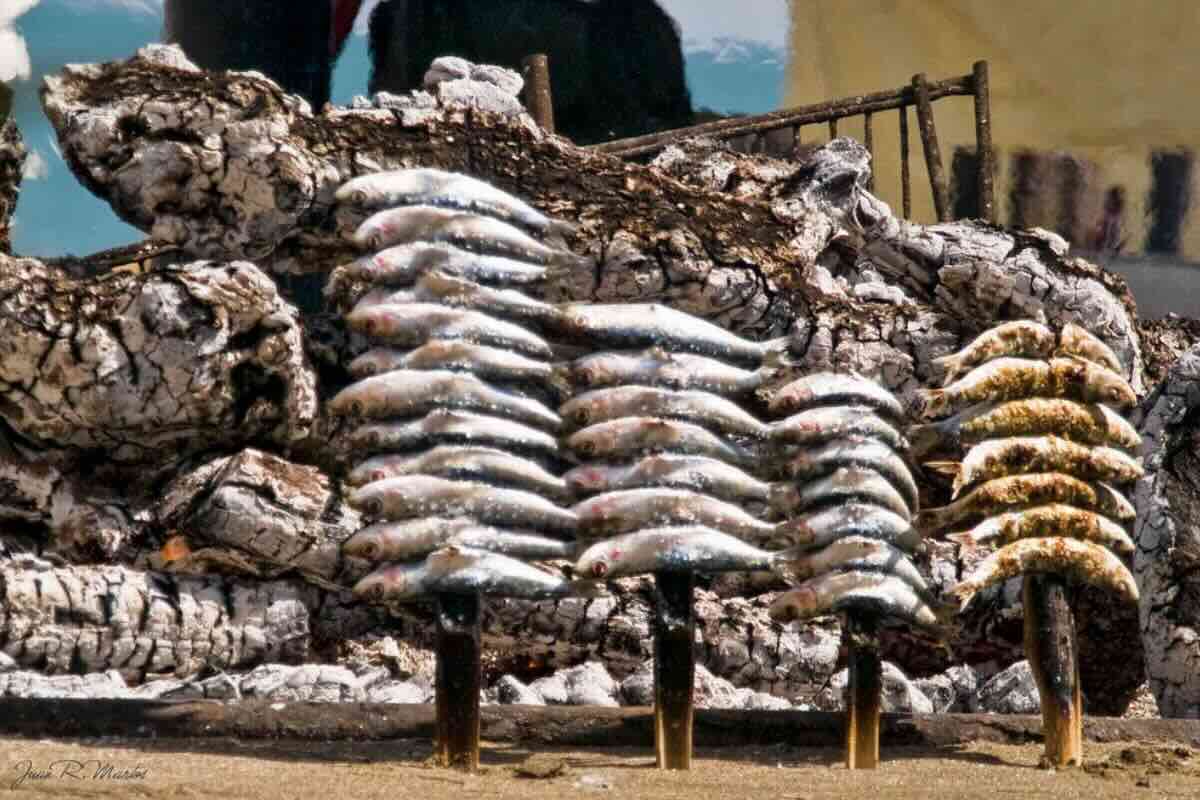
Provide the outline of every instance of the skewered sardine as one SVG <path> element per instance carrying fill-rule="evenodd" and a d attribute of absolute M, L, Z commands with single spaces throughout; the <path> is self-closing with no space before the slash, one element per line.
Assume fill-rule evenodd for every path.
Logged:
<path fill-rule="evenodd" d="M 571 380 L 578 386 L 588 389 L 628 385 L 659 386 L 670 389 L 706 391 L 725 396 L 738 396 L 748 394 L 760 388 L 777 371 L 772 367 L 763 367 L 751 372 L 710 357 L 685 353 L 671 353 L 660 347 L 652 347 L 642 351 L 606 352 L 578 358 L 570 367 Z"/>
<path fill-rule="evenodd" d="M 373 482 L 357 489 L 348 498 L 350 505 L 374 517 L 390 520 L 401 520 L 424 516 L 468 516 L 478 520 L 479 524 L 573 534 L 576 526 L 575 514 L 532 492 L 501 488 L 478 482 L 452 480 L 422 475 L 407 475 Z"/>
<path fill-rule="evenodd" d="M 564 480 L 571 492 L 577 495 L 641 488 L 669 488 L 693 490 L 731 502 L 766 501 L 771 490 L 769 485 L 754 478 L 735 466 L 710 457 L 666 454 L 657 454 L 644 457 L 630 464 L 609 465 L 591 464 L 576 467 L 564 475 Z"/>
<path fill-rule="evenodd" d="M 899 452 L 907 449 L 907 442 L 896 428 L 874 413 L 874 409 L 867 406 L 826 406 L 811 408 L 770 425 L 770 435 L 773 440 L 780 443 L 812 446 L 851 435 L 877 439 Z"/>
<path fill-rule="evenodd" d="M 332 413 L 371 418 L 418 415 L 438 408 L 457 408 L 487 412 L 554 431 L 561 427 L 561 418 L 536 400 L 495 389 L 471 374 L 445 371 L 396 370 L 361 380 L 342 390 L 328 403 Z"/>
<path fill-rule="evenodd" d="M 1131 522 L 1135 516 L 1135 509 L 1124 496 L 1104 483 L 1084 481 L 1062 472 L 1044 472 L 1014 475 L 993 479 L 979 485 L 968 493 L 944 507 L 924 510 L 917 515 L 917 526 L 928 533 L 944 529 L 964 520 L 991 516 L 1008 510 L 1052 503 L 1062 503 L 1097 512 L 1121 522 Z"/>
<path fill-rule="evenodd" d="M 649 529 L 597 542 L 582 552 L 575 565 L 575 574 L 594 579 L 611 579 L 624 576 L 662 571 L 699 571 L 703 572 L 767 570 L 790 555 L 784 552 L 771 553 L 752 546 L 730 535 L 699 526 L 681 526 Z"/>
<path fill-rule="evenodd" d="M 1006 543 L 1025 538 L 1059 536 L 1093 542 L 1107 547 L 1122 555 L 1131 555 L 1135 547 L 1128 534 L 1119 524 L 1093 512 L 1062 504 L 1047 504 L 1021 510 L 1008 512 L 988 519 L 966 532 L 951 534 L 946 538 L 966 547 L 976 547 L 992 539 L 999 539 Z"/>
<path fill-rule="evenodd" d="M 1017 320 L 999 325 L 981 334 L 959 351 L 933 360 L 933 364 L 944 370 L 943 386 L 948 385 L 980 364 L 1003 357 L 1043 358 L 1051 355 L 1057 341 L 1053 331 L 1046 326 L 1031 320 Z"/>
<path fill-rule="evenodd" d="M 903 406 L 892 394 L 875 382 L 857 374 L 827 373 L 814 373 L 792 382 L 781 388 L 771 399 L 769 406 L 771 413 L 777 416 L 796 414 L 816 407 L 852 405 L 866 406 L 883 415 L 893 422 L 901 422 L 906 418 Z"/>
<path fill-rule="evenodd" d="M 920 455 L 940 445 L 955 447 L 977 443 L 986 439 L 1054 434 L 1086 445 L 1108 445 L 1131 449 L 1140 445 L 1140 435 L 1127 420 L 1111 408 L 1099 403 L 1083 403 L 1061 398 L 1028 398 L 999 403 L 986 403 L 974 406 L 952 417 L 931 424 L 915 426 L 910 430 L 914 453 Z"/>
<path fill-rule="evenodd" d="M 554 354 L 547 343 L 537 335 L 518 325 L 477 311 L 453 308 L 431 303 L 411 303 L 406 304 L 357 307 L 344 317 L 349 328 L 368 336 L 402 346 L 418 346 L 434 339 L 449 340 L 464 340 L 473 343 L 511 349 L 533 357 L 551 359 Z"/>
<path fill-rule="evenodd" d="M 807 510 L 817 505 L 840 504 L 856 500 L 883 507 L 907 520 L 911 519 L 912 513 L 903 497 L 890 482 L 873 470 L 853 467 L 841 467 L 825 477 L 798 485 L 789 481 L 772 484 L 770 501 L 773 508 L 782 513 L 791 514 Z"/>
<path fill-rule="evenodd" d="M 923 548 L 921 534 L 904 517 L 877 506 L 860 503 L 850 503 L 813 511 L 778 524 L 770 540 L 771 545 L 788 548 L 819 549 L 844 536 L 860 536 L 871 539 L 885 541 L 907 552 L 914 552 Z"/>
<path fill-rule="evenodd" d="M 875 440 L 849 436 L 815 448 L 801 450 L 790 456 L 784 467 L 784 472 L 788 477 L 801 481 L 809 481 L 831 473 L 840 467 L 854 467 L 874 470 L 888 480 L 900 492 L 909 508 L 915 511 L 919 508 L 918 490 L 909 470 L 902 458 L 888 446 Z"/>
<path fill-rule="evenodd" d="M 748 450 L 725 441 L 699 426 L 685 422 L 646 417 L 628 417 L 591 425 L 570 436 L 566 441 L 568 449 L 589 459 L 623 460 L 640 453 L 664 451 L 680 454 L 705 455 L 740 465 L 752 464 L 755 456 Z"/>
<path fill-rule="evenodd" d="M 1111 348 L 1090 332 L 1075 323 L 1067 323 L 1062 329 L 1059 338 L 1059 344 L 1055 355 L 1067 355 L 1082 358 L 1107 368 L 1120 375 L 1124 374 L 1123 366 Z"/>
<path fill-rule="evenodd" d="M 560 397 L 568 394 L 570 388 L 562 370 L 556 365 L 524 356 L 507 350 L 475 344 L 461 340 L 432 340 L 414 350 L 406 351 L 383 347 L 370 349 L 353 360 L 348 369 L 353 376 L 360 379 L 396 370 L 448 370 L 469 372 L 483 379 L 516 383 L 531 383 L 555 391 Z"/>
<path fill-rule="evenodd" d="M 553 498 L 565 497 L 567 490 L 565 482 L 532 461 L 495 448 L 472 446 L 440 445 L 418 455 L 385 454 L 369 458 L 350 472 L 346 483 L 357 486 L 384 479 L 414 474 L 422 474 L 446 478 L 462 478 L 532 491 Z"/>
<path fill-rule="evenodd" d="M 1027 398 L 1032 396 L 1059 397 L 1087 402 L 1099 402 L 1126 409 L 1136 404 L 1136 396 L 1124 378 L 1108 369 L 1079 358 L 1057 358 L 1045 361 L 1004 357 L 985 363 L 957 381 L 942 389 L 923 390 L 920 394 L 923 400 L 922 414 L 927 418 L 942 416 L 966 404 Z"/>
<path fill-rule="evenodd" d="M 342 267 L 346 277 L 386 285 L 411 285 L 423 275 L 439 270 L 468 280 L 499 284 L 526 285 L 538 284 L 547 279 L 548 271 L 546 267 L 500 256 L 478 254 L 444 243 L 415 242 L 391 247 L 369 255 L 365 255 Z"/>
<path fill-rule="evenodd" d="M 899 577 L 879 572 L 851 571 L 829 573 L 813 578 L 796 588 L 779 595 L 769 608 L 771 618 L 781 622 L 810 619 L 822 615 L 847 611 L 858 611 L 884 616 L 891 616 L 916 625 L 931 628 L 941 628 L 949 614 L 949 609 L 934 609 L 908 584 Z"/>
<path fill-rule="evenodd" d="M 482 526 L 470 518 L 439 518 L 435 517 L 397 522 L 382 522 L 371 525 L 357 532 L 344 543 L 342 549 L 346 556 L 362 558 L 374 562 L 402 561 L 420 558 L 443 546 L 458 546 L 486 550 L 524 559 L 565 559 L 574 557 L 575 543 L 530 533 Z"/>
<path fill-rule="evenodd" d="M 951 593 L 959 600 L 961 608 L 965 608 L 975 594 L 987 587 L 1021 574 L 1049 572 L 1062 574 L 1077 582 L 1093 584 L 1110 590 L 1126 601 L 1135 602 L 1139 599 L 1138 587 L 1133 577 L 1119 558 L 1106 548 L 1089 542 L 1059 537 L 1020 539 L 998 550 L 976 566 L 967 577 L 952 589 Z"/>
<path fill-rule="evenodd" d="M 823 548 L 777 564 L 777 568 L 788 581 L 802 581 L 824 573 L 852 571 L 878 572 L 898 577 L 926 598 L 931 594 L 928 585 L 908 556 L 901 550 L 884 541 L 851 535 L 841 537 Z"/>
<path fill-rule="evenodd" d="M 767 433 L 767 426 L 734 403 L 712 394 L 698 391 L 682 391 L 640 386 L 625 386 L 592 390 L 576 396 L 561 407 L 560 413 L 565 419 L 582 426 L 624 417 L 642 416 L 680 419 L 714 429 L 717 433 L 761 437 Z"/>
<path fill-rule="evenodd" d="M 438 444 L 471 444 L 491 446 L 556 458 L 562 458 L 555 436 L 522 424 L 498 417 L 440 408 L 415 421 L 374 423 L 357 427 L 350 435 L 350 444 L 359 451 L 406 450 Z"/>
<path fill-rule="evenodd" d="M 722 532 L 749 541 L 762 541 L 773 534 L 775 526 L 757 519 L 736 506 L 698 492 L 676 489 L 640 488 L 603 493 L 578 503 L 570 510 L 576 516 L 579 536 L 590 538 L 627 532 L 638 529 L 680 525 L 699 526 Z"/>

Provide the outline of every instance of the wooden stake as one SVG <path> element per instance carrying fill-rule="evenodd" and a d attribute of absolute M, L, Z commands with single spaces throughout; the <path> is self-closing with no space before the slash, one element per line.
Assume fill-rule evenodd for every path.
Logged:
<path fill-rule="evenodd" d="M 480 687 L 481 683 L 480 616 L 481 599 L 478 594 L 468 595 L 440 594 L 437 598 L 437 636 L 435 754 L 438 764 L 474 772 L 478 770 L 480 746 Z"/>
<path fill-rule="evenodd" d="M 878 620 L 872 615 L 847 614 L 844 636 L 848 651 L 848 696 L 846 714 L 846 765 L 848 769 L 875 769 L 879 762 L 879 743 L 882 679 L 882 670 L 878 632 Z"/>
<path fill-rule="evenodd" d="M 655 741 L 657 765 L 661 770 L 690 770 L 692 756 L 694 661 L 693 643 L 694 639 L 693 593 L 694 575 L 689 572 L 656 572 L 655 577 L 655 638 L 654 642 L 655 712 Z"/>
<path fill-rule="evenodd" d="M 522 63 L 525 86 L 526 106 L 534 120 L 548 133 L 555 133 L 555 122 L 548 56 L 544 54 L 535 54 L 526 57 Z"/>
<path fill-rule="evenodd" d="M 1045 740 L 1043 765 L 1057 768 L 1082 765 L 1082 726 L 1083 712 L 1078 669 L 1078 651 L 1073 617 L 1068 603 L 1064 578 L 1056 575 L 1026 575 L 1023 588 L 1025 651 L 1039 689 Z"/>
<path fill-rule="evenodd" d="M 0 81 L 0 126 L 3 126 L 9 117 L 13 103 L 14 91 L 4 83 Z"/>

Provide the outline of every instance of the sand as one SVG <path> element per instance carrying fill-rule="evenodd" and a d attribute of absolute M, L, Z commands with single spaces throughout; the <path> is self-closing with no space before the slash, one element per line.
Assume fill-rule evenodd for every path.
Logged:
<path fill-rule="evenodd" d="M 1086 768 L 1055 772 L 1037 768 L 1041 746 L 979 743 L 953 748 L 889 747 L 879 770 L 850 773 L 841 766 L 839 751 L 783 746 L 700 751 L 692 772 L 665 773 L 653 768 L 653 756 L 646 750 L 623 748 L 587 750 L 530 748 L 508 744 L 488 744 L 480 775 L 467 775 L 428 766 L 428 742 L 404 740 L 382 743 L 168 739 L 32 740 L 0 737 L 1 796 L 16 798 L 286 798 L 297 800 L 348 800 L 354 798 L 457 800 L 476 797 L 521 800 L 570 797 L 675 798 L 690 800 L 817 800 L 821 798 L 972 798 L 1037 797 L 1135 800 L 1142 797 L 1200 797 L 1200 751 L 1163 743 L 1088 743 Z M 18 779 L 29 766 L 54 773 L 50 777 Z M 525 769 L 553 777 L 518 777 Z M 75 778 L 61 774 L 82 761 Z"/>

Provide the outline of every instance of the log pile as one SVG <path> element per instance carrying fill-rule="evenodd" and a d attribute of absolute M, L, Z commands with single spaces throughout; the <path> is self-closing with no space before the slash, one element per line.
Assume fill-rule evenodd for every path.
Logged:
<path fill-rule="evenodd" d="M 132 680 L 328 657 L 338 643 L 382 626 L 419 644 L 431 642 L 431 618 L 420 613 L 397 619 L 347 604 L 349 575 L 338 548 L 363 522 L 344 500 L 351 453 L 345 425 L 324 404 L 352 380 L 345 367 L 366 347 L 320 299 L 329 271 L 353 257 L 350 235 L 360 220 L 338 212 L 334 191 L 354 175 L 417 165 L 471 174 L 578 226 L 565 243 L 587 258 L 546 290 L 549 300 L 662 303 L 758 341 L 789 334 L 796 365 L 759 390 L 765 401 L 787 381 L 816 370 L 858 371 L 906 400 L 939 375 L 932 362 L 999 320 L 1022 318 L 1083 325 L 1117 353 L 1139 398 L 1148 477 L 1138 485 L 1137 575 L 1143 592 L 1140 623 L 1103 599 L 1079 612 L 1081 661 L 1090 662 L 1089 648 L 1118 647 L 1126 656 L 1082 683 L 1085 697 L 1119 706 L 1142 680 L 1141 647 L 1164 715 L 1194 714 L 1200 693 L 1192 562 L 1195 470 L 1187 447 L 1196 428 L 1194 351 L 1169 368 L 1161 386 L 1144 363 L 1136 307 L 1120 279 L 1070 255 L 1065 241 L 1045 231 L 1009 231 L 972 221 L 925 226 L 900 219 L 867 189 L 870 156 L 852 140 L 837 139 L 798 165 L 732 154 L 705 143 L 672 148 L 647 167 L 592 153 L 540 131 L 529 119 L 421 100 L 316 113 L 259 75 L 199 72 L 171 48 L 152 47 L 124 63 L 68 67 L 48 81 L 42 97 L 70 169 L 123 218 L 180 252 L 152 270 L 74 277 L 52 264 L 0 254 L 0 546 L 0 642 L 19 665 L 52 673 L 124 669 Z M 608 599 L 500 600 L 488 607 L 483 624 L 484 647 L 552 667 L 599 657 L 618 675 L 647 660 L 648 584 L 629 578 Z M 836 665 L 804 650 L 822 626 L 784 633 L 765 613 L 772 594 L 722 602 L 702 584 L 697 593 L 698 662 L 737 683 L 797 698 L 824 682 Z M 908 634 L 883 646 L 907 672 L 929 674 L 957 662 L 1019 659 L 1021 635 L 1016 593 L 1000 587 L 979 597 L 947 660 Z M 937 544 L 919 565 L 937 592 L 950 588 L 961 570 L 955 547 Z M 944 501 L 946 488 L 921 480 L 923 507 Z M 160 551 L 177 536 L 186 537 L 187 557 L 167 561 Z M 1089 619 L 1111 626 L 1089 638 Z"/>

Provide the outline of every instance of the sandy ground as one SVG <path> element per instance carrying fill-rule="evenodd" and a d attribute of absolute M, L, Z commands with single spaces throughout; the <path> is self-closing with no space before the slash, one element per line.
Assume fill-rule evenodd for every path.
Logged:
<path fill-rule="evenodd" d="M 653 757 L 645 751 L 622 748 L 582 751 L 563 749 L 537 750 L 502 743 L 486 747 L 481 775 L 465 775 L 428 766 L 429 747 L 426 742 L 398 741 L 383 743 L 202 740 L 104 740 L 40 741 L 0 738 L 0 798 L 198 798 L 328 800 L 355 798 L 450 800 L 479 797 L 527 800 L 585 796 L 635 798 L 816 800 L 820 798 L 971 798 L 1038 797 L 1136 800 L 1143 797 L 1200 797 L 1200 751 L 1161 743 L 1088 744 L 1089 767 L 1055 773 L 1037 768 L 1040 745 L 1011 746 L 980 743 L 954 749 L 890 748 L 879 771 L 850 773 L 841 766 L 838 751 L 787 746 L 697 752 L 698 761 L 689 773 L 664 773 L 653 768 Z M 525 763 L 561 773 L 545 778 L 524 778 L 517 774 Z M 31 768 L 52 773 L 49 777 L 20 776 Z"/>

